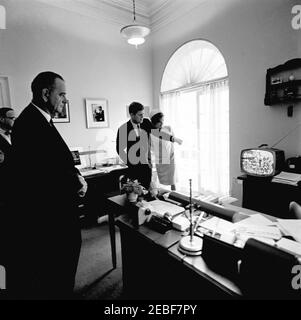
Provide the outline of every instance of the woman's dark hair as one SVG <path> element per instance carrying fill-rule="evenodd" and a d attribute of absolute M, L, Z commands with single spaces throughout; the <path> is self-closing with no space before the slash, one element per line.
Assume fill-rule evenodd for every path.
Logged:
<path fill-rule="evenodd" d="M 153 125 L 155 125 L 161 120 L 164 115 L 162 112 L 159 112 L 157 113 L 151 117 L 151 121 Z"/>

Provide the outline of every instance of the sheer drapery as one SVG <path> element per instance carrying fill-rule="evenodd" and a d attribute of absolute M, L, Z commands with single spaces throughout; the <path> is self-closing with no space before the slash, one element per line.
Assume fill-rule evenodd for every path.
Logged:
<path fill-rule="evenodd" d="M 201 40 L 194 40 L 182 46 L 176 51 L 168 62 L 163 75 L 161 86 L 161 93 L 181 88 L 190 87 L 196 84 L 199 84 L 216 79 L 227 77 L 227 68 L 223 56 L 220 52 L 214 45 L 207 41 Z"/>
<path fill-rule="evenodd" d="M 178 182 L 177 186 L 180 191 L 188 192 L 189 188 L 189 179 L 193 178 L 193 190 L 197 192 L 203 192 L 210 191 L 222 195 L 229 195 L 229 95 L 228 80 L 224 79 L 195 87 L 190 90 L 185 90 L 170 92 L 161 95 L 160 104 L 167 123 L 171 125 L 176 135 L 184 140 L 183 145 L 175 147 L 175 154 Z"/>

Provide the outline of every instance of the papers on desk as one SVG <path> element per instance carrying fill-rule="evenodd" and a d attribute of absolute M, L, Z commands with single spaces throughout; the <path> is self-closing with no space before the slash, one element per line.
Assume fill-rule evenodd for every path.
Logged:
<path fill-rule="evenodd" d="M 274 182 L 287 184 L 294 185 L 298 185 L 298 182 L 301 181 L 301 175 L 299 174 L 287 172 L 282 171 L 281 173 L 273 177 L 272 181 Z"/>
<path fill-rule="evenodd" d="M 185 210 L 184 208 L 174 204 L 167 202 L 159 200 L 155 200 L 148 202 L 151 206 L 152 207 L 151 211 L 155 213 L 158 216 L 163 217 L 165 213 L 167 213 L 172 217 L 174 217 L 184 212 Z"/>
<path fill-rule="evenodd" d="M 235 223 L 235 226 L 247 226 L 251 225 L 252 226 L 256 225 L 263 226 L 277 226 L 277 222 L 273 222 L 270 220 L 266 218 L 261 214 L 253 214 L 247 218 Z"/>
<path fill-rule="evenodd" d="M 235 232 L 240 235 L 240 237 L 246 240 L 251 237 L 257 239 L 261 241 L 262 238 L 275 240 L 279 240 L 282 236 L 276 222 L 271 221 L 260 214 L 254 214 L 245 219 L 235 223 Z M 268 241 L 270 245 L 273 242 Z"/>
<path fill-rule="evenodd" d="M 275 240 L 279 240 L 282 236 L 282 235 L 280 231 L 277 227 L 273 226 L 269 226 L 251 225 L 245 225 L 243 226 L 239 226 L 235 228 L 235 232 L 241 236 L 247 237 L 258 238 L 266 238 Z"/>
<path fill-rule="evenodd" d="M 297 241 L 300 243 L 301 243 L 301 220 L 297 219 L 277 219 L 280 229 L 283 230 L 286 235 L 290 235 L 291 236 Z"/>
<path fill-rule="evenodd" d="M 112 165 L 114 166 L 101 167 L 94 169 L 81 169 L 80 171 L 83 177 L 84 177 L 101 173 L 108 173 L 114 170 L 117 170 L 125 168 L 124 166 L 118 165 Z"/>
<path fill-rule="evenodd" d="M 92 169 L 90 170 L 84 170 L 80 171 L 82 176 L 84 177 L 100 173 L 105 172 L 97 169 Z"/>
<path fill-rule="evenodd" d="M 228 221 L 215 217 L 213 217 L 199 224 L 199 226 L 208 230 L 210 230 L 216 233 L 220 233 L 220 234 L 232 232 L 234 228 L 234 224 Z"/>
<path fill-rule="evenodd" d="M 301 244 L 295 241 L 294 241 L 287 239 L 283 238 L 277 242 L 276 245 L 279 248 L 292 254 L 297 254 L 295 255 L 301 256 Z"/>

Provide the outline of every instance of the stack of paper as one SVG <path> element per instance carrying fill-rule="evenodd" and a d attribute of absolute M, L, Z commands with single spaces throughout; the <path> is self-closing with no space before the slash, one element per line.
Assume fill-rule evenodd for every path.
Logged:
<path fill-rule="evenodd" d="M 194 199 L 204 201 L 215 203 L 219 202 L 218 201 L 218 196 L 213 194 L 201 194 L 201 195 L 194 197 Z"/>
<path fill-rule="evenodd" d="M 299 256 L 301 256 L 301 244 L 295 241 L 294 241 L 287 239 L 283 238 L 277 242 L 276 245 L 277 247 L 290 253 L 295 254 Z"/>
<path fill-rule="evenodd" d="M 239 222 L 235 223 L 235 229 L 236 233 L 243 237 L 245 240 L 251 237 L 254 238 L 260 238 L 258 239 L 264 238 L 268 239 L 279 240 L 282 236 L 276 222 L 273 222 L 260 214 L 254 214 L 243 220 Z"/>
<path fill-rule="evenodd" d="M 236 228 L 235 229 L 238 234 L 241 235 L 254 238 L 258 237 L 261 238 L 266 238 L 270 239 L 279 240 L 282 236 L 281 232 L 280 231 L 277 227 L 271 226 L 266 226 L 252 225 L 254 226 L 248 225 L 250 226 L 240 226 Z"/>
<path fill-rule="evenodd" d="M 279 226 L 281 230 L 283 230 L 284 233 L 291 236 L 297 241 L 301 243 L 301 220 L 297 219 L 278 219 Z"/>
<path fill-rule="evenodd" d="M 261 214 L 255 214 L 251 215 L 247 218 L 235 223 L 235 227 L 242 226 L 252 226 L 256 225 L 263 226 L 277 226 L 277 222 L 274 222 L 266 218 Z"/>
<path fill-rule="evenodd" d="M 212 231 L 216 233 L 220 233 L 220 234 L 232 232 L 234 228 L 234 224 L 223 219 L 217 218 L 218 217 L 213 217 L 199 224 L 199 226 L 208 230 Z"/>
<path fill-rule="evenodd" d="M 300 180 L 301 182 L 301 174 L 299 174 L 287 172 L 282 171 L 281 173 L 275 176 L 274 177 L 272 180 L 274 182 L 282 183 L 286 184 L 297 185 Z"/>
<path fill-rule="evenodd" d="M 184 208 L 174 204 L 167 202 L 159 200 L 154 200 L 149 202 L 150 206 L 151 204 L 152 209 L 151 211 L 155 213 L 157 215 L 161 217 L 162 217 L 167 213 L 172 217 L 184 212 L 185 210 Z"/>

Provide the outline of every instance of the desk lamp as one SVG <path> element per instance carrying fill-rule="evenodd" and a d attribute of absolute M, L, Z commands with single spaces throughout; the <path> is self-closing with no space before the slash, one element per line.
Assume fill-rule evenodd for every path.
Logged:
<path fill-rule="evenodd" d="M 193 180 L 189 179 L 190 187 L 190 198 L 189 203 L 190 201 L 189 208 L 189 218 L 190 224 L 189 231 L 190 235 L 182 237 L 179 243 L 179 247 L 178 248 L 180 252 L 186 255 L 195 256 L 199 255 L 202 253 L 202 249 L 203 241 L 200 237 L 194 235 L 194 228 L 192 216 L 192 211 L 193 207 L 192 200 L 192 181 Z"/>

